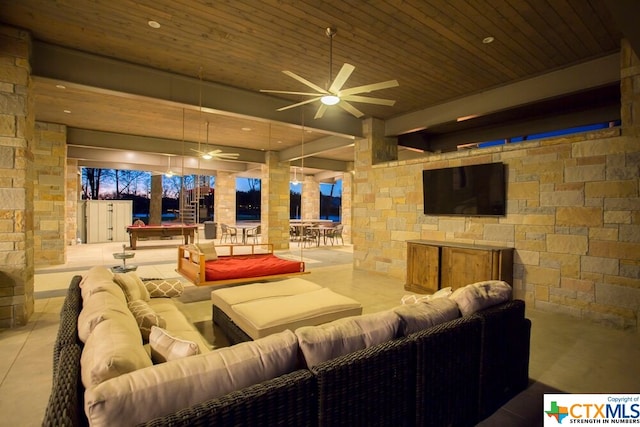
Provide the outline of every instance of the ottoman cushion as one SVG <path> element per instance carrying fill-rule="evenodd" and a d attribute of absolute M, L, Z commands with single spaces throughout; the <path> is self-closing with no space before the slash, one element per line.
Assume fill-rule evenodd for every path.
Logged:
<path fill-rule="evenodd" d="M 223 312 L 241 329 L 253 340 L 289 329 L 293 331 L 300 326 L 312 326 L 328 322 L 349 316 L 362 314 L 362 308 L 361 303 L 301 278 L 293 278 L 279 281 L 255 284 L 216 290 L 211 292 L 212 304 Z"/>
<path fill-rule="evenodd" d="M 229 314 L 230 318 L 254 340 L 287 329 L 294 330 L 302 326 L 313 326 L 339 319 L 344 317 L 362 314 L 362 307 L 360 303 L 352 299 L 334 292 L 326 288 L 321 289 L 300 294 L 275 298 L 262 299 L 234 305 L 233 309 L 234 315 Z"/>
<path fill-rule="evenodd" d="M 306 280 L 299 278 L 292 278 L 290 279 L 264 283 L 259 283 L 215 290 L 211 292 L 212 304 L 226 311 L 230 307 L 236 304 L 262 299 L 294 295 L 320 289 L 323 287 Z"/>

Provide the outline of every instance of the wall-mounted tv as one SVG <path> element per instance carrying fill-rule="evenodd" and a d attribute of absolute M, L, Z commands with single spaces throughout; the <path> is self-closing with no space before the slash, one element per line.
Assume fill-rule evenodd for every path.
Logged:
<path fill-rule="evenodd" d="M 424 215 L 492 216 L 504 216 L 506 212 L 506 194 L 505 165 L 501 163 L 489 163 L 457 167 L 423 170 Z"/>

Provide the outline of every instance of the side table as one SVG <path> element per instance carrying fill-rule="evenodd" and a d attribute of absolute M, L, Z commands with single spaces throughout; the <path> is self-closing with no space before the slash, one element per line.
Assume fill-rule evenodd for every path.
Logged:
<path fill-rule="evenodd" d="M 123 265 L 119 266 L 115 266 L 110 269 L 115 273 L 125 273 L 136 270 L 138 266 L 134 265 L 127 265 L 126 260 L 134 257 L 136 252 L 127 252 L 125 249 L 126 245 L 123 244 L 123 251 L 121 252 L 113 253 L 113 258 L 122 260 Z"/>

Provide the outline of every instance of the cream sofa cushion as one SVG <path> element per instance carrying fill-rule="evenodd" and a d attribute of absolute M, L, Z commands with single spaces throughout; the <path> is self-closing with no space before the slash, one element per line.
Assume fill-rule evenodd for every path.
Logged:
<path fill-rule="evenodd" d="M 122 289 L 126 297 L 128 302 L 138 300 L 149 301 L 150 297 L 149 293 L 146 287 L 135 271 L 124 273 L 118 273 L 114 274 L 113 279 Z"/>
<path fill-rule="evenodd" d="M 151 352 L 151 357 L 154 363 L 161 363 L 199 354 L 199 346 L 194 342 L 174 337 L 165 330 L 160 327 L 152 326 L 149 341 Z"/>
<path fill-rule="evenodd" d="M 490 280 L 474 283 L 455 290 L 449 298 L 457 303 L 462 315 L 467 315 L 503 302 L 509 301 L 512 297 L 512 289 L 510 285 L 503 281 L 495 280 Z"/>
<path fill-rule="evenodd" d="M 106 319 L 96 325 L 86 342 L 81 357 L 81 374 L 82 382 L 87 390 L 109 379 L 153 365 L 142 344 L 142 338 L 135 320 L 130 314 L 130 317 L 115 317 Z"/>
<path fill-rule="evenodd" d="M 446 298 L 436 298 L 436 299 L 414 304 L 407 304 L 396 307 L 392 310 L 401 318 L 400 334 L 406 336 L 429 327 L 452 320 L 460 316 L 458 306 L 453 300 Z"/>
<path fill-rule="evenodd" d="M 119 297 L 110 292 L 101 292 L 95 290 L 103 288 L 94 288 L 94 292 L 91 297 L 84 301 L 83 307 L 78 317 L 78 336 L 82 342 L 86 342 L 90 334 L 98 323 L 110 318 L 131 318 L 132 314 L 123 298 L 121 292 Z M 120 320 L 125 321 L 126 319 Z"/>
<path fill-rule="evenodd" d="M 83 303 L 85 305 L 92 295 L 102 292 L 108 292 L 120 298 L 126 305 L 126 298 L 122 290 L 113 280 L 113 274 L 110 270 L 103 266 L 94 266 L 84 275 L 80 284 Z"/>
<path fill-rule="evenodd" d="M 345 318 L 317 326 L 307 326 L 296 329 L 295 333 L 298 338 L 300 348 L 306 363 L 309 368 L 328 360 L 393 339 L 397 336 L 400 323 L 398 315 L 391 310 L 381 312 Z"/>
<path fill-rule="evenodd" d="M 149 369 L 143 369 L 113 378 L 85 391 L 85 412 L 92 426 L 134 425 L 228 393 L 296 370 L 298 346 L 295 335 L 289 330 L 257 340 L 215 350 L 206 354 L 202 354 L 153 366 Z"/>

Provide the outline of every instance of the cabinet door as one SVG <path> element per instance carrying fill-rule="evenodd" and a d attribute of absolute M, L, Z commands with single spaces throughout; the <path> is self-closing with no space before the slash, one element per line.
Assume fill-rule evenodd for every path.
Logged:
<path fill-rule="evenodd" d="M 432 293 L 438 291 L 439 273 L 439 257 L 440 247 L 418 244 L 413 244 L 409 243 L 408 246 L 407 280 L 406 289 L 411 291 L 423 293 Z"/>
<path fill-rule="evenodd" d="M 442 247 L 442 266 L 441 287 L 452 287 L 453 290 L 476 282 L 493 279 L 493 265 L 494 251 L 469 249 L 466 248 Z"/>

